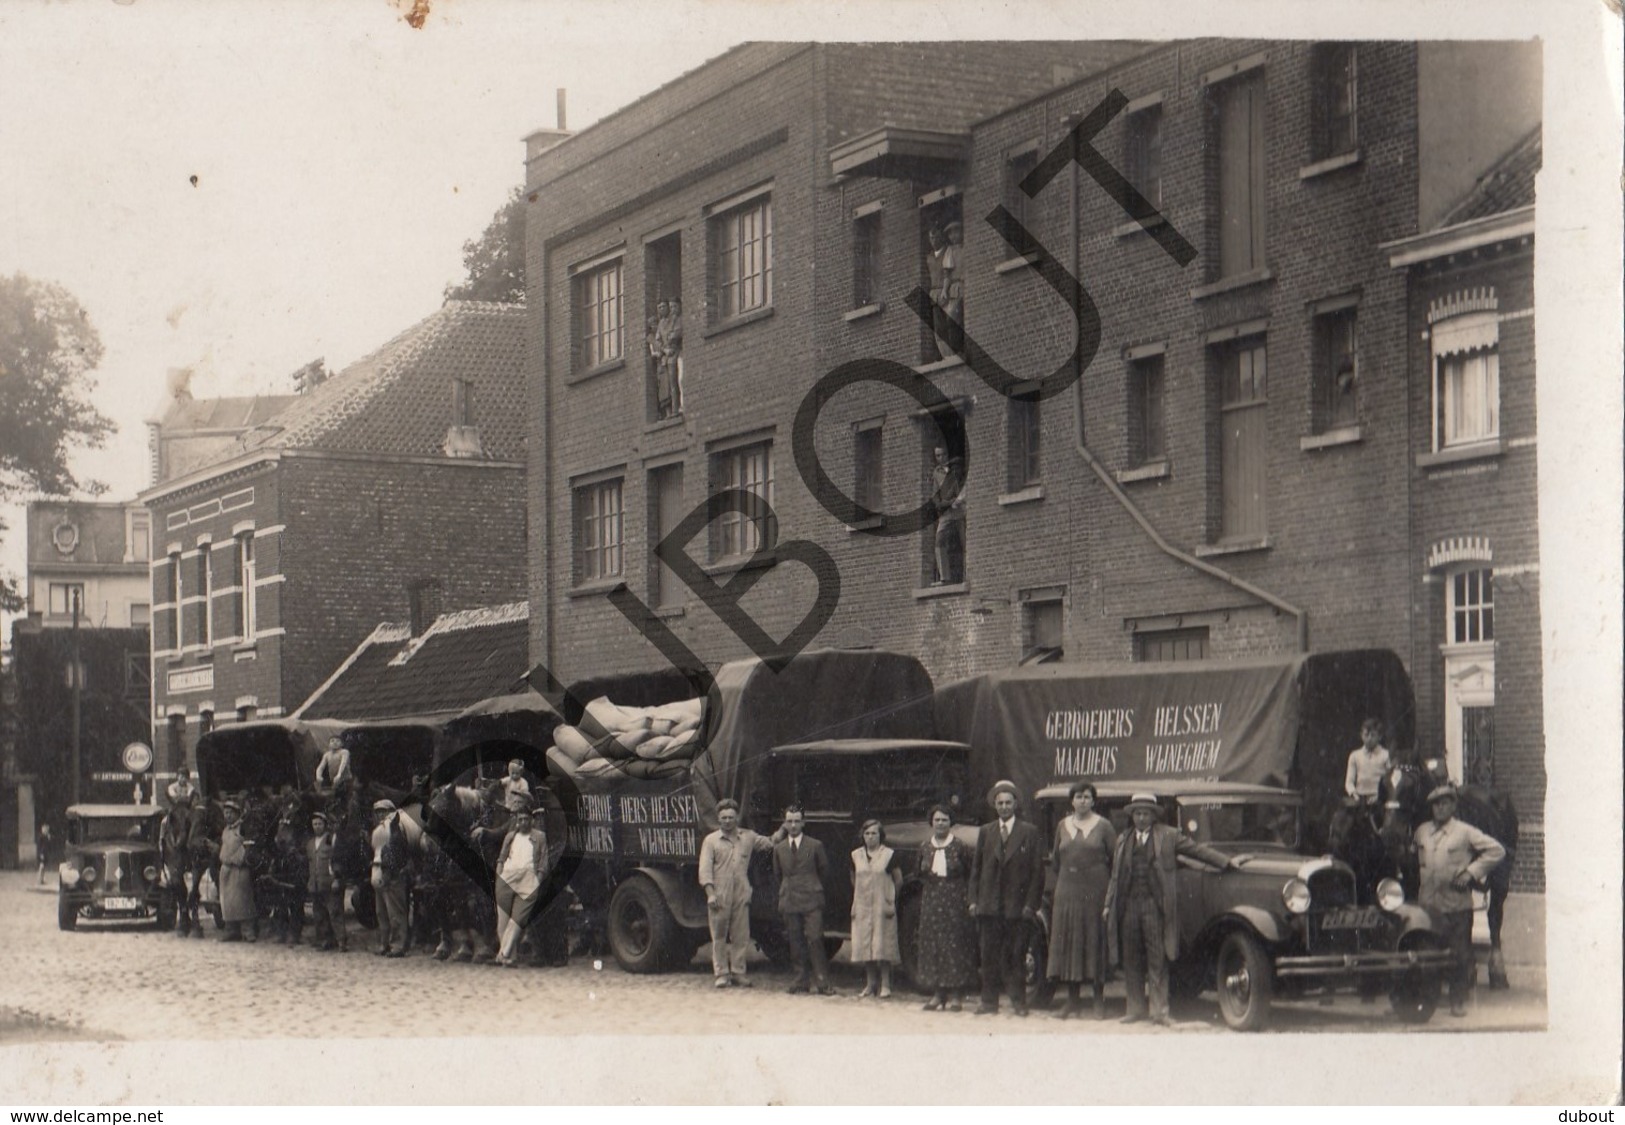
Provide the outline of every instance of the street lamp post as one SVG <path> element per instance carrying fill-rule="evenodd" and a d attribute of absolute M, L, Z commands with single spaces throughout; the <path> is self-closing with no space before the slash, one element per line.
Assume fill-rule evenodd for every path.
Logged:
<path fill-rule="evenodd" d="M 71 708 L 72 792 L 74 805 L 81 802 L 81 701 L 82 679 L 78 630 L 81 611 L 81 592 L 77 586 L 70 588 L 72 618 L 71 623 L 71 660 L 70 665 L 71 687 Z"/>

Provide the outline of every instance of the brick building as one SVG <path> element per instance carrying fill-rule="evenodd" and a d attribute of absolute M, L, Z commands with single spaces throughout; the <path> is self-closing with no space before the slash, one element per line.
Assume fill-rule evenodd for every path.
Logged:
<path fill-rule="evenodd" d="M 533 439 L 547 454 L 531 482 L 532 654 L 562 678 L 660 661 L 645 632 L 667 629 L 709 666 L 747 653 L 746 643 L 653 557 L 652 545 L 707 496 L 732 487 L 768 500 L 772 511 L 724 512 L 689 544 L 689 557 L 719 583 L 754 581 L 740 604 L 771 638 L 785 637 L 817 604 L 819 584 L 790 541 L 816 544 L 840 578 L 821 643 L 871 643 L 919 655 L 939 682 L 1028 659 L 1163 660 L 1377 646 L 1397 651 L 1417 678 L 1425 738 L 1444 729 L 1437 677 L 1442 577 L 1461 561 L 1426 561 L 1438 541 L 1500 528 L 1517 565 L 1534 564 L 1533 454 L 1509 451 L 1500 493 L 1450 485 L 1426 434 L 1433 366 L 1417 344 L 1417 271 L 1394 267 L 1388 246 L 1434 230 L 1539 120 L 1539 45 L 1210 41 L 1157 45 L 744 46 L 571 138 L 538 133 L 528 155 Z M 1159 210 L 1142 225 L 1070 159 L 1032 196 L 1018 185 L 1086 121 L 1096 150 Z M 1495 699 L 1502 723 L 1539 734 L 1539 646 L 1532 632 Z M 796 449 L 796 414 L 824 375 L 861 360 L 870 378 L 819 396 L 810 449 Z M 1079 323 L 1045 257 L 1081 281 L 1099 321 L 1092 354 L 1073 354 Z M 870 513 L 903 514 L 933 494 L 960 499 L 947 518 L 898 535 Z M 1520 802 L 1537 829 L 1543 791 L 1536 750 L 1515 765 Z M 814 497 L 811 451 L 831 483 L 863 507 Z M 645 604 L 630 622 L 606 595 L 622 585 Z M 682 301 L 677 345 L 659 302 Z M 985 221 L 1001 205 L 1021 228 Z M 755 552 L 776 531 L 781 555 Z"/>
<path fill-rule="evenodd" d="M 142 493 L 153 517 L 153 722 L 160 770 L 169 770 L 190 756 L 200 734 L 220 722 L 282 716 L 307 698 L 382 620 L 403 620 L 420 633 L 445 611 L 514 600 L 522 594 L 525 543 L 523 386 L 524 310 L 514 306 L 454 302 L 293 401 L 236 440 L 225 457 Z"/>

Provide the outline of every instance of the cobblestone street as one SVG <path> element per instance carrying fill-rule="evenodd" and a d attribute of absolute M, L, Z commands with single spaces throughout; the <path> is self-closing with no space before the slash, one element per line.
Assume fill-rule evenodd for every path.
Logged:
<path fill-rule="evenodd" d="M 1123 1027 L 1114 1019 L 1059 1022 L 1036 1010 L 1029 1019 L 922 1012 L 917 997 L 905 988 L 889 1001 L 859 1000 L 862 972 L 838 959 L 835 969 L 837 999 L 784 995 L 789 976 L 755 964 L 754 988 L 715 994 L 705 962 L 706 949 L 688 971 L 648 977 L 626 974 L 608 959 L 599 970 L 588 957 L 575 957 L 567 969 L 507 969 L 436 962 L 419 952 L 401 961 L 371 956 L 372 935 L 364 930 L 347 955 L 268 943 L 223 944 L 210 924 L 206 940 L 180 939 L 145 926 L 86 922 L 69 934 L 56 928 L 54 878 L 37 888 L 31 873 L 0 874 L 0 943 L 8 966 L 0 982 L 0 1043 L 62 1039 L 322 1038 L 604 1034 L 853 1034 L 1170 1034 L 1142 1025 Z M 1405 1028 L 1390 1017 L 1386 1003 L 1363 1005 L 1351 995 L 1325 1007 L 1313 1000 L 1278 1004 L 1272 1032 L 1522 1030 L 1545 1026 L 1545 976 L 1539 927 L 1527 923 L 1540 899 L 1516 895 L 1507 913 L 1507 949 L 1514 989 L 1498 994 L 1479 987 L 1467 1018 L 1452 1019 L 1442 1012 L 1421 1028 Z M 1209 995 L 1176 1007 L 1173 1033 L 1224 1032 L 1213 998 Z M 1108 988 L 1110 1015 L 1122 1014 L 1121 984 Z"/>

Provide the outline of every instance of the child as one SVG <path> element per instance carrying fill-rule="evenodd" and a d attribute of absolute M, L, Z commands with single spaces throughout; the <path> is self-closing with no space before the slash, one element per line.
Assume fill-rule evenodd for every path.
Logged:
<path fill-rule="evenodd" d="M 1364 804 L 1375 803 L 1378 798 L 1383 777 L 1391 767 L 1390 752 L 1381 745 L 1382 724 L 1380 719 L 1371 716 L 1363 722 L 1361 730 L 1362 745 L 1349 754 L 1345 780 L 1345 791 L 1350 798 Z"/>

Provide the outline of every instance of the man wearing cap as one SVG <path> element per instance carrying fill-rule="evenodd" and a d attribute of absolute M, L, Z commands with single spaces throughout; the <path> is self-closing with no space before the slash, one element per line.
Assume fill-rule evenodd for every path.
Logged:
<path fill-rule="evenodd" d="M 347 936 L 345 930 L 342 882 L 332 872 L 333 835 L 328 826 L 326 814 L 317 810 L 311 817 L 312 836 L 305 846 L 309 869 L 307 892 L 312 905 L 313 946 L 322 951 L 347 951 Z M 317 946 L 314 939 L 321 939 Z"/>
<path fill-rule="evenodd" d="M 1419 904 L 1435 917 L 1457 961 L 1449 980 L 1450 1015 L 1464 1017 L 1466 996 L 1476 975 L 1472 945 L 1472 884 L 1483 882 L 1506 855 L 1503 845 L 1483 831 L 1454 817 L 1458 802 L 1456 787 L 1448 782 L 1433 789 L 1428 797 L 1433 819 L 1417 828 L 1414 837 L 1420 871 Z"/>
<path fill-rule="evenodd" d="M 226 823 L 222 832 L 219 855 L 219 893 L 221 916 L 225 931 L 222 940 L 229 942 L 257 940 L 256 913 L 252 876 L 247 863 L 247 849 L 253 842 L 244 839 L 241 832 L 242 807 L 237 801 L 227 799 L 222 806 Z M 243 923 L 248 923 L 249 929 L 245 939 Z"/>
<path fill-rule="evenodd" d="M 699 853 L 698 878 L 706 897 L 709 928 L 712 939 L 714 987 L 750 987 L 746 972 L 746 960 L 751 941 L 749 925 L 749 908 L 752 890 L 748 871 L 751 854 L 769 850 L 788 834 L 782 825 L 770 838 L 739 826 L 739 803 L 731 798 L 723 798 L 717 805 L 718 829 L 705 836 Z"/>
<path fill-rule="evenodd" d="M 371 837 L 373 855 L 371 871 L 371 881 L 375 894 L 379 943 L 376 954 L 399 959 L 406 955 L 407 935 L 407 896 L 405 878 L 406 857 L 404 840 L 398 824 L 398 812 L 394 803 L 386 798 L 373 804 L 374 826 Z"/>
<path fill-rule="evenodd" d="M 998 1012 L 1000 988 L 1007 989 L 1015 1015 L 1025 1017 L 1027 1013 L 1024 961 L 1045 883 L 1045 850 L 1037 828 L 1016 818 L 1018 791 L 1013 783 L 1002 779 L 993 786 L 988 796 L 997 817 L 981 826 L 972 862 L 968 906 L 978 925 L 982 991 L 977 1016 Z"/>
<path fill-rule="evenodd" d="M 1104 909 L 1112 960 L 1120 960 L 1124 970 L 1127 1010 L 1122 1022 L 1131 1023 L 1147 1019 L 1148 997 L 1150 1019 L 1159 1026 L 1169 1025 L 1169 965 L 1179 954 L 1177 856 L 1187 855 L 1220 869 L 1241 864 L 1211 847 L 1193 841 L 1178 829 L 1162 823 L 1162 809 L 1152 793 L 1135 793 L 1127 806 L 1133 825 L 1118 838 Z"/>

